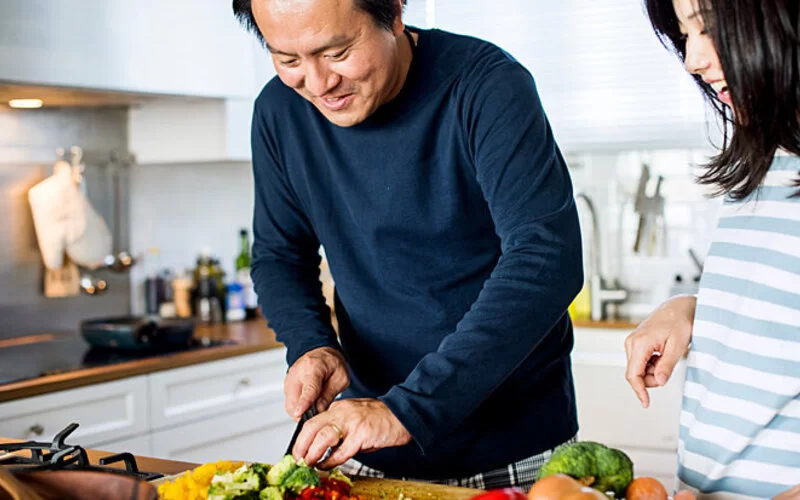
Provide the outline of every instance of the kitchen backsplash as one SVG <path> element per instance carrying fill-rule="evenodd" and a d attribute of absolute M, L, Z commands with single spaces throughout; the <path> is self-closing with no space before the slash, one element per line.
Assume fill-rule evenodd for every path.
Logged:
<path fill-rule="evenodd" d="M 138 313 L 144 312 L 144 281 L 148 274 L 164 268 L 174 269 L 193 268 L 198 254 L 205 248 L 218 258 L 229 279 L 233 276 L 235 258 L 239 251 L 239 229 L 252 227 L 253 194 L 251 165 L 244 162 L 229 162 L 220 164 L 180 164 L 139 166 L 131 171 L 131 244 L 134 252 L 146 255 L 143 264 L 132 271 L 133 310 Z M 157 254 L 150 253 L 150 249 L 159 249 Z"/>
<path fill-rule="evenodd" d="M 68 148 L 73 145 L 81 146 L 87 154 L 85 178 L 88 196 L 93 205 L 111 227 L 112 200 L 110 195 L 108 170 L 101 160 L 112 150 L 125 151 L 127 146 L 127 111 L 122 108 L 67 108 L 18 111 L 0 109 L 0 319 L 0 339 L 51 331 L 76 330 L 80 320 L 90 316 L 126 314 L 129 310 L 130 289 L 128 276 L 102 272 L 93 274 L 108 281 L 109 287 L 105 295 L 55 299 L 43 297 L 43 269 L 27 197 L 28 189 L 51 173 L 57 147 Z M 124 208 L 127 204 L 126 192 L 123 188 L 121 202 L 123 209 L 120 245 L 125 246 L 128 232 Z"/>
<path fill-rule="evenodd" d="M 601 273 L 604 277 L 619 279 L 620 284 L 630 292 L 629 300 L 618 308 L 621 315 L 637 318 L 645 317 L 657 305 L 670 296 L 676 275 L 680 275 L 684 284 L 691 285 L 699 273 L 689 254 L 690 248 L 701 261 L 706 257 L 721 200 L 709 197 L 710 188 L 697 184 L 694 179 L 699 169 L 714 151 L 709 150 L 666 150 L 632 151 L 616 153 L 588 153 L 567 155 L 576 191 L 588 194 L 597 208 L 600 228 L 601 250 Z M 664 176 L 660 192 L 664 199 L 664 230 L 657 233 L 653 252 L 633 251 L 640 216 L 635 212 L 635 198 L 644 163 L 650 166 L 649 195 L 654 193 L 657 176 Z M 584 241 L 585 268 L 590 273 L 591 225 L 585 203 L 579 199 L 578 204 Z"/>
<path fill-rule="evenodd" d="M 616 279 L 631 292 L 630 300 L 619 308 L 620 315 L 642 317 L 668 296 L 675 276 L 680 274 L 689 285 L 698 273 L 688 253 L 692 248 L 702 261 L 706 255 L 719 201 L 706 197 L 707 190 L 694 182 L 695 169 L 713 152 L 709 150 L 666 150 L 584 153 L 567 155 L 576 191 L 589 194 L 597 208 L 601 233 L 602 275 Z M 238 229 L 251 226 L 253 195 L 251 167 L 248 163 L 144 166 L 133 170 L 131 182 L 131 229 L 132 247 L 138 253 L 145 253 L 151 248 L 159 248 L 159 254 L 135 269 L 132 275 L 134 311 L 143 312 L 144 278 L 154 268 L 185 268 L 193 266 L 196 255 L 206 246 L 219 258 L 228 276 L 232 276 L 234 259 L 238 252 Z M 643 162 L 651 166 L 651 192 L 657 176 L 664 176 L 661 193 L 665 200 L 666 232 L 657 236 L 657 251 L 653 256 L 636 254 L 632 251 L 638 220 L 633 206 Z M 578 201 L 584 240 L 587 276 L 590 271 L 590 251 L 591 227 L 585 205 Z"/>
<path fill-rule="evenodd" d="M 0 338 L 52 330 L 74 329 L 82 317 L 144 311 L 144 279 L 154 269 L 193 268 L 198 253 L 207 248 L 218 258 L 230 278 L 239 244 L 238 229 L 251 227 L 253 195 L 251 166 L 245 162 L 135 166 L 124 172 L 123 208 L 127 213 L 123 218 L 118 246 L 145 258 L 126 275 L 103 274 L 110 284 L 109 292 L 99 297 L 82 296 L 71 299 L 45 299 L 42 294 L 42 268 L 27 200 L 27 189 L 50 173 L 57 147 L 81 146 L 95 159 L 110 151 L 127 149 L 127 111 L 122 108 L 65 108 L 28 111 L 0 110 L 0 310 L 4 323 L 0 330 Z M 597 207 L 601 232 L 602 275 L 614 279 L 631 292 L 630 300 L 619 308 L 621 315 L 642 317 L 669 295 L 676 275 L 680 274 L 689 285 L 698 273 L 687 252 L 692 248 L 701 260 L 705 259 L 720 200 L 706 198 L 707 191 L 692 180 L 697 168 L 713 150 L 667 150 L 567 153 L 576 193 L 585 192 Z M 644 163 L 650 166 L 652 179 L 662 175 L 666 232 L 658 235 L 655 255 L 635 254 L 632 249 L 639 219 L 633 207 L 641 170 Z M 90 198 L 111 226 L 107 168 L 87 163 L 86 177 Z M 590 269 L 591 226 L 584 202 L 579 201 L 588 276 Z M 158 248 L 157 256 L 149 251 Z"/>

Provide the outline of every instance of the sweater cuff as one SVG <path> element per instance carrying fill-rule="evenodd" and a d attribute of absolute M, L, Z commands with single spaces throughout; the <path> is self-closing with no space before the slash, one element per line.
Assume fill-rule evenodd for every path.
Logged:
<path fill-rule="evenodd" d="M 315 349 L 323 347 L 329 347 L 342 352 L 342 348 L 336 336 L 321 333 L 318 335 L 302 339 L 291 339 L 291 335 L 281 336 L 286 337 L 286 341 L 283 341 L 287 349 L 286 361 L 289 368 L 301 357 L 305 354 Z"/>
<path fill-rule="evenodd" d="M 382 401 L 404 426 L 411 436 L 421 455 L 425 455 L 426 450 L 430 449 L 434 442 L 435 437 L 428 426 L 420 419 L 418 413 L 414 411 L 412 405 L 409 400 L 407 393 L 404 389 L 398 386 L 394 386 L 385 395 L 377 398 Z"/>

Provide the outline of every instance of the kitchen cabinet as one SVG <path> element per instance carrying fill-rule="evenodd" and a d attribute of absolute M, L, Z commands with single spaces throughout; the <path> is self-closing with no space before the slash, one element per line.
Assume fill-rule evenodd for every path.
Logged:
<path fill-rule="evenodd" d="M 267 404 L 283 404 L 283 381 L 286 370 L 285 352 L 282 348 L 269 351 L 231 358 L 212 363 L 200 364 L 152 374 L 149 378 L 151 401 L 151 424 L 154 429 L 160 429 L 217 415 L 236 413 L 239 409 Z"/>
<path fill-rule="evenodd" d="M 683 386 L 686 368 L 685 359 L 680 362 L 666 386 L 650 390 L 651 402 L 649 409 L 643 408 L 625 379 L 626 363 L 624 340 L 631 331 L 622 329 L 575 328 L 575 345 L 572 356 L 580 430 L 578 439 L 601 442 L 624 451 L 634 460 L 636 476 L 655 476 L 668 488 L 672 486 L 677 465 L 677 449 Z"/>
<path fill-rule="evenodd" d="M 272 403 L 229 412 L 212 418 L 198 421 L 183 425 L 178 428 L 154 432 L 152 436 L 153 448 L 153 456 L 160 458 L 202 463 L 224 459 L 274 463 L 281 458 L 294 431 L 295 423 L 286 416 L 282 399 Z"/>
<path fill-rule="evenodd" d="M 92 446 L 146 433 L 149 429 L 147 383 L 145 375 L 132 378 L 48 394 L 0 404 L 0 436 L 14 439 L 51 441 L 54 435 L 74 421 L 81 426 L 69 436 L 68 442 L 79 443 L 83 446 Z"/>
<path fill-rule="evenodd" d="M 657 40 L 639 2 L 627 0 L 564 0 L 557 2 L 531 2 L 527 0 L 435 0 L 434 27 L 475 36 L 491 41 L 507 51 L 530 71 L 535 78 L 541 99 L 562 150 L 575 151 L 663 147 L 707 147 L 706 112 L 699 92 L 676 58 L 666 51 Z"/>
<path fill-rule="evenodd" d="M 142 455 L 202 462 L 230 459 L 274 461 L 282 456 L 296 425 L 284 411 L 283 382 L 287 368 L 285 361 L 286 348 L 277 348 L 260 352 L 104 383 L 17 400 L 0 404 L 0 436 L 24 440 L 51 441 L 54 434 L 73 422 L 81 425 L 66 442 L 113 452 L 126 451 Z"/>
<path fill-rule="evenodd" d="M 0 2 L 0 81 L 157 94 L 209 97 L 243 97 L 253 95 L 253 69 L 250 56 L 251 40 L 232 14 L 230 3 L 213 0 L 141 0 L 134 2 L 123 0 L 72 0 L 68 2 L 49 0 L 27 0 L 23 2 Z"/>
<path fill-rule="evenodd" d="M 247 61 L 253 76 L 247 76 L 251 89 L 246 95 L 211 100 L 163 99 L 145 102 L 129 111 L 129 148 L 136 156 L 138 164 L 203 163 L 246 162 L 251 160 L 250 132 L 254 100 L 266 84 L 276 75 L 271 56 L 253 35 L 240 28 L 241 33 L 248 38 L 247 49 L 242 51 L 240 61 Z M 409 0 L 404 11 L 405 23 L 422 28 L 430 27 L 435 0 Z"/>

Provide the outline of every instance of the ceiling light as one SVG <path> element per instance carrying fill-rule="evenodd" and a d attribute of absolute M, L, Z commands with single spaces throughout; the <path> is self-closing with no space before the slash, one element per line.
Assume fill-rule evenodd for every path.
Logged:
<path fill-rule="evenodd" d="M 13 108 L 22 109 L 30 109 L 41 108 L 43 105 L 43 101 L 40 99 L 13 99 L 8 101 L 9 106 Z"/>

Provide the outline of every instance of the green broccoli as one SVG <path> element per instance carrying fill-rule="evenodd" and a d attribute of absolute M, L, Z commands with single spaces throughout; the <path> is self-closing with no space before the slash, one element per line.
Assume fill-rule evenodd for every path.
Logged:
<path fill-rule="evenodd" d="M 280 486 L 297 494 L 301 493 L 306 487 L 313 486 L 317 486 L 320 484 L 320 480 L 319 476 L 315 470 L 307 466 L 299 466 L 293 470 Z"/>
<path fill-rule="evenodd" d="M 257 500 L 259 490 L 263 481 L 261 476 L 248 466 L 243 466 L 235 471 L 226 473 L 219 473 L 215 475 L 209 488 L 209 499 L 214 500 Z"/>
<path fill-rule="evenodd" d="M 625 490 L 633 478 L 633 465 L 630 459 L 621 451 L 609 448 L 599 443 L 586 441 L 561 446 L 557 448 L 549 459 L 540 469 L 537 475 L 537 480 L 559 473 L 569 475 L 584 484 L 605 493 L 612 492 L 618 498 L 623 498 Z"/>
<path fill-rule="evenodd" d="M 243 490 L 235 488 L 230 488 L 230 483 L 217 482 L 210 485 L 208 495 L 208 500 L 259 500 L 258 492 L 254 490 Z"/>
<path fill-rule="evenodd" d="M 267 481 L 270 486 L 281 486 L 287 477 L 298 467 L 298 463 L 296 463 L 292 455 L 286 455 L 276 464 L 270 468 L 267 474 Z"/>
<path fill-rule="evenodd" d="M 341 481 L 347 484 L 352 487 L 353 485 L 352 480 L 343 473 L 341 471 L 339 468 L 335 468 L 330 472 L 328 477 L 331 479 Z"/>
<path fill-rule="evenodd" d="M 598 469 L 597 470 L 597 481 L 591 486 L 604 493 L 613 492 L 616 498 L 624 498 L 626 488 L 633 479 L 633 464 L 630 458 L 622 451 L 615 449 L 603 447 L 597 450 L 596 455 Z"/>
<path fill-rule="evenodd" d="M 547 462 L 538 470 L 537 480 L 556 474 L 561 473 L 569 475 L 577 479 L 584 479 L 596 476 L 597 466 L 593 443 L 578 442 L 572 444 L 560 446 L 555 450 Z"/>
<path fill-rule="evenodd" d="M 284 496 L 280 488 L 275 486 L 269 486 L 263 489 L 262 489 L 259 495 L 259 500 L 283 500 Z"/>

